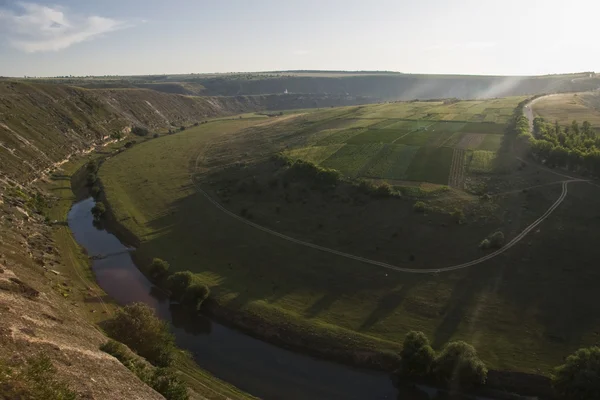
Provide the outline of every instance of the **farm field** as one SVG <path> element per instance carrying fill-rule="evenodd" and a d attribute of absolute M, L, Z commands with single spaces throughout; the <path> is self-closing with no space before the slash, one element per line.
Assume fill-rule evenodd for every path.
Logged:
<path fill-rule="evenodd" d="M 415 181 L 462 187 L 466 168 L 462 165 L 457 167 L 458 177 L 451 177 L 453 149 L 497 151 L 501 148 L 504 135 L 515 107 L 524 97 L 482 101 L 461 101 L 448 104 L 441 102 L 413 102 L 381 104 L 358 108 L 346 117 L 339 117 L 320 124 L 310 132 L 309 146 L 291 149 L 285 153 L 293 159 L 302 159 L 324 167 L 336 169 L 348 177 L 355 178 Z M 456 162 L 464 163 L 462 155 Z M 486 117 L 477 118 L 478 114 Z"/>
<path fill-rule="evenodd" d="M 279 118 L 217 121 L 137 145 L 104 163 L 99 174 L 115 219 L 140 241 L 135 257 L 143 268 L 154 256 L 168 260 L 173 271 L 191 270 L 210 287 L 216 313 L 222 312 L 233 323 L 249 329 L 258 326 L 290 337 L 303 337 L 295 343 L 327 350 L 331 356 L 397 353 L 404 333 L 414 329 L 425 331 L 437 349 L 450 340 L 465 340 L 475 345 L 489 368 L 545 374 L 582 344 L 594 344 L 600 324 L 600 306 L 593 300 L 600 277 L 593 261 L 600 255 L 583 222 L 600 216 L 592 204 L 597 188 L 582 184 L 569 187 L 569 196 L 538 231 L 498 257 L 477 266 L 453 272 L 420 275 L 390 271 L 293 243 L 252 227 L 218 210 L 198 189 L 202 189 L 233 213 L 292 237 L 356 255 L 409 268 L 440 268 L 472 260 L 486 253 L 477 247 L 483 238 L 500 228 L 510 240 L 543 213 L 560 195 L 560 185 L 545 185 L 534 191 L 513 190 L 557 181 L 553 174 L 530 167 L 496 176 L 490 173 L 503 137 L 494 125 L 486 134 L 478 121 L 473 132 L 467 119 L 423 120 L 453 135 L 484 135 L 451 141 L 454 146 L 439 145 L 434 137 L 417 146 L 386 140 L 332 141 L 379 129 L 365 123 L 352 130 L 343 119 L 366 120 L 375 113 L 376 126 L 385 131 L 395 123 L 402 135 L 414 125 L 407 118 L 415 107 L 422 117 L 428 115 L 427 106 L 445 110 L 452 105 L 428 102 L 391 104 L 331 109 Z M 325 192 L 297 182 L 284 184 L 280 166 L 270 157 L 279 152 L 342 171 L 348 176 L 404 183 L 403 197 L 372 198 L 347 185 Z M 512 194 L 485 200 L 438 185 L 461 182 L 459 171 L 488 174 L 487 187 Z M 466 222 L 458 225 L 450 214 L 433 209 L 424 214 L 413 211 L 414 198 L 422 198 L 434 207 L 451 204 L 463 210 Z M 579 274 L 573 274 L 566 253 L 587 252 L 589 261 L 578 261 Z M 555 293 L 578 290 L 578 297 L 557 297 Z M 474 102 L 478 113 L 490 108 L 485 102 Z M 454 108 L 472 109 L 460 102 Z"/>
<path fill-rule="evenodd" d="M 580 93 L 556 94 L 542 97 L 534 101 L 532 107 L 535 116 L 539 116 L 551 122 L 558 121 L 560 125 L 567 126 L 574 120 L 581 124 L 586 119 L 591 125 L 597 129 L 600 127 L 600 95 L 595 92 Z"/>

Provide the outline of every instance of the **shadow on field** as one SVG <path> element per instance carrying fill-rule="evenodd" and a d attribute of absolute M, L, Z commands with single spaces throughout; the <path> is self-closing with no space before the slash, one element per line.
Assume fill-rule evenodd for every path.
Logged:
<path fill-rule="evenodd" d="M 383 320 L 397 309 L 405 299 L 410 291 L 417 283 L 417 279 L 405 279 L 406 283 L 403 284 L 401 288 L 388 293 L 381 298 L 377 306 L 361 325 L 359 329 L 361 331 L 367 330 L 381 320 Z M 423 280 L 422 278 L 418 280 Z"/>

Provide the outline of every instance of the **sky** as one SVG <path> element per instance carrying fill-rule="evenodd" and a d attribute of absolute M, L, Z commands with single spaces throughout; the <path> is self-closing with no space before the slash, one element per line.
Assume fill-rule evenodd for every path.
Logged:
<path fill-rule="evenodd" d="M 321 70 L 388 70 L 409 73 L 429 73 L 507 75 L 536 75 L 600 70 L 599 31 L 600 1 L 594 0 L 408 0 L 94 0 L 66 0 L 23 2 L 0 0 L 0 76 L 129 75 L 263 71 L 304 69 Z"/>

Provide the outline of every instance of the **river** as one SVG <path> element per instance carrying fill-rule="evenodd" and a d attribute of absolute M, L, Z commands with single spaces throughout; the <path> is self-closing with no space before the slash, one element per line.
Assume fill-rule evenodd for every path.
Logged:
<path fill-rule="evenodd" d="M 144 276 L 133 263 L 129 250 L 116 236 L 102 228 L 94 226 L 91 210 L 95 202 L 91 197 L 73 205 L 68 215 L 68 224 L 77 242 L 87 250 L 89 256 L 115 254 L 105 258 L 94 260 L 92 266 L 98 285 L 110 296 L 122 305 L 133 302 L 143 302 L 154 308 L 159 317 L 169 322 L 178 346 L 192 353 L 198 365 L 218 377 L 257 397 L 268 399 L 358 400 L 371 399 L 420 399 L 429 397 L 422 391 L 420 395 L 408 394 L 414 390 L 407 388 L 407 393 L 400 394 L 387 373 L 352 367 L 311 357 L 284 349 L 251 337 L 214 321 L 205 316 L 191 317 L 182 314 L 176 305 L 172 305 Z"/>

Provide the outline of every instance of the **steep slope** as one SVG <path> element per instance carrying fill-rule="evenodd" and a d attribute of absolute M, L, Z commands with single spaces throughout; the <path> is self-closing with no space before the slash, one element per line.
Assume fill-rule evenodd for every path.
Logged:
<path fill-rule="evenodd" d="M 313 96 L 283 95 L 221 97 L 189 97 L 142 89 L 114 89 L 92 90 L 60 85 L 0 81 L 0 173 L 14 178 L 21 182 L 29 182 L 38 176 L 40 172 L 76 153 L 107 140 L 115 132 L 127 133 L 133 125 L 145 126 L 152 130 L 165 130 L 172 127 L 186 126 L 207 118 L 259 110 L 355 104 L 366 103 L 370 99 L 345 96 Z"/>

